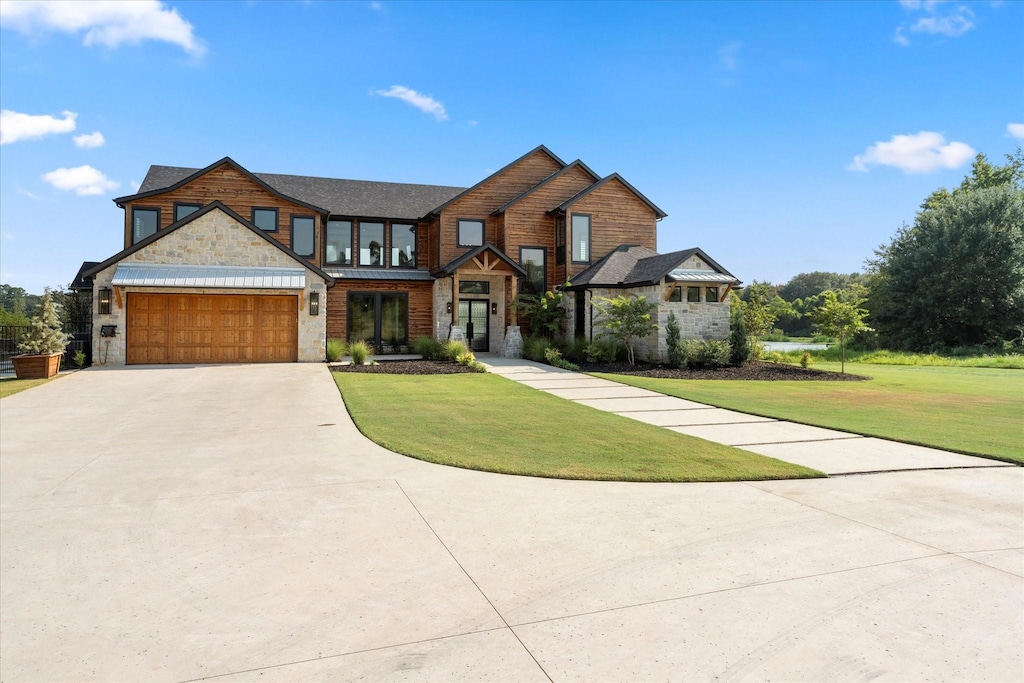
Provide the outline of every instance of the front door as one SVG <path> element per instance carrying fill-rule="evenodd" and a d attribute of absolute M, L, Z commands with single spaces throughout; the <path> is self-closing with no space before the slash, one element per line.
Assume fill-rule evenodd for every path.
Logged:
<path fill-rule="evenodd" d="M 473 352 L 481 351 L 486 353 L 489 349 L 489 318 L 488 314 L 489 304 L 488 300 L 479 300 L 459 299 L 458 321 L 464 326 L 467 344 Z"/>

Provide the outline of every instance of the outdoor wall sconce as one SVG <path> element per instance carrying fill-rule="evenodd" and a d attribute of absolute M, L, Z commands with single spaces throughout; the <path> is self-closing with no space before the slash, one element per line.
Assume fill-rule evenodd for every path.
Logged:
<path fill-rule="evenodd" d="M 112 289 L 105 287 L 99 289 L 99 294 L 98 301 L 100 314 L 111 314 L 111 305 Z"/>
<path fill-rule="evenodd" d="M 309 296 L 309 314 L 312 316 L 317 316 L 319 313 L 320 296 L 318 292 L 312 292 Z"/>
<path fill-rule="evenodd" d="M 496 316 L 497 312 L 497 303 L 492 301 L 491 306 L 491 314 Z"/>
<path fill-rule="evenodd" d="M 452 310 L 452 302 L 448 301 L 446 305 L 446 312 L 447 314 L 451 314 Z"/>

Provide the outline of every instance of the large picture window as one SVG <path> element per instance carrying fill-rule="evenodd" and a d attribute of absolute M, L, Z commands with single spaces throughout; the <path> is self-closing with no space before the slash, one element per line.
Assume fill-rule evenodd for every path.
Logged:
<path fill-rule="evenodd" d="M 411 224 L 391 223 L 390 267 L 399 267 L 416 268 L 416 226 Z"/>
<path fill-rule="evenodd" d="M 404 293 L 374 292 L 350 292 L 348 296 L 348 341 L 368 341 L 379 351 L 384 345 L 393 346 L 405 345 L 408 341 L 408 295 Z"/>
<path fill-rule="evenodd" d="M 591 216 L 583 214 L 574 214 L 571 221 L 572 263 L 590 263 L 591 257 Z"/>
<path fill-rule="evenodd" d="M 526 276 L 520 279 L 520 291 L 527 294 L 542 295 L 546 290 L 546 249 L 542 247 L 520 247 L 520 264 L 526 272 Z"/>
<path fill-rule="evenodd" d="M 313 217 L 293 216 L 291 220 L 291 248 L 298 255 L 307 258 L 313 257 L 315 249 L 315 222 Z"/>
<path fill-rule="evenodd" d="M 325 244 L 325 256 L 324 261 L 325 265 L 347 266 L 352 264 L 351 252 L 352 248 L 352 222 L 345 220 L 329 220 L 327 224 Z"/>
<path fill-rule="evenodd" d="M 384 223 L 380 222 L 359 222 L 359 266 L 374 266 L 379 267 L 383 266 L 385 244 Z"/>
<path fill-rule="evenodd" d="M 457 245 L 460 247 L 482 246 L 484 244 L 485 230 L 485 223 L 483 220 L 469 219 L 459 219 L 457 222 Z"/>
<path fill-rule="evenodd" d="M 160 208 L 143 208 L 139 207 L 132 209 L 132 243 L 134 244 L 157 232 L 160 220 Z"/>

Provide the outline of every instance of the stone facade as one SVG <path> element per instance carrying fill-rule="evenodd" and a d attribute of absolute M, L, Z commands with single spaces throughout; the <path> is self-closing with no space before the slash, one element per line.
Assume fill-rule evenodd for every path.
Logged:
<path fill-rule="evenodd" d="M 459 295 L 456 291 L 456 299 L 488 300 L 488 304 L 497 304 L 497 312 L 489 312 L 489 328 L 488 353 L 500 354 L 504 346 L 505 331 L 505 289 L 508 277 L 505 273 L 492 275 L 477 273 L 460 275 L 461 280 L 486 281 L 490 282 L 490 294 L 467 294 Z M 450 327 L 452 320 L 452 313 L 448 312 L 448 304 L 456 305 L 452 298 L 453 281 L 451 277 L 437 279 L 433 286 L 434 323 L 435 339 L 441 342 L 450 338 Z M 460 321 L 459 327 L 464 339 L 465 329 L 465 321 Z"/>
<path fill-rule="evenodd" d="M 125 257 L 118 263 L 138 263 L 160 265 L 205 265 L 296 268 L 301 264 L 220 210 L 215 209 L 159 239 L 139 251 Z M 133 292 L 204 294 L 300 295 L 300 290 L 212 288 L 143 287 L 121 287 L 121 306 L 114 297 L 110 314 L 102 315 L 97 312 L 93 317 L 93 363 L 107 365 L 124 365 L 126 361 L 127 294 Z M 301 304 L 298 308 L 298 361 L 319 362 L 325 360 L 326 330 L 326 304 L 327 288 L 325 280 L 315 272 L 306 268 L 306 288 L 301 292 L 303 301 L 308 301 L 311 293 L 319 293 L 321 304 L 319 316 L 310 316 Z M 98 311 L 99 289 L 111 287 L 117 263 L 95 274 L 93 281 L 93 310 Z M 101 338 L 100 330 L 101 325 L 117 325 L 117 335 L 112 338 Z"/>

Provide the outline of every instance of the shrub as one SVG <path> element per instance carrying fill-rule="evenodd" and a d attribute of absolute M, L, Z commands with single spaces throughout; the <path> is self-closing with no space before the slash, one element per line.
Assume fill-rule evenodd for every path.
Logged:
<path fill-rule="evenodd" d="M 566 343 L 563 355 L 570 361 L 577 363 L 583 362 L 586 358 L 586 349 L 589 343 L 585 337 L 575 337 L 574 339 Z"/>
<path fill-rule="evenodd" d="M 424 359 L 431 360 L 440 360 L 442 356 L 442 343 L 430 337 L 419 337 L 413 341 L 411 347 L 414 353 L 421 355 Z"/>
<path fill-rule="evenodd" d="M 486 372 L 486 368 L 483 364 L 476 361 L 474 353 L 469 350 L 465 350 L 455 355 L 454 360 L 455 362 L 476 372 L 482 373 Z"/>
<path fill-rule="evenodd" d="M 363 365 L 373 353 L 373 347 L 364 341 L 357 341 L 349 344 L 349 353 L 352 359 L 352 363 L 356 365 Z"/>
<path fill-rule="evenodd" d="M 600 339 L 585 347 L 584 352 L 587 362 L 592 363 L 604 363 L 609 364 L 615 362 L 619 354 L 620 348 L 616 343 L 608 339 Z"/>
<path fill-rule="evenodd" d="M 459 355 L 468 351 L 466 344 L 462 341 L 448 339 L 441 343 L 440 348 L 440 359 L 443 360 L 455 361 Z"/>
<path fill-rule="evenodd" d="M 616 297 L 597 297 L 593 303 L 599 312 L 599 318 L 603 321 L 605 332 L 625 347 L 628 362 L 631 366 L 635 361 L 634 349 L 636 341 L 645 338 L 656 330 L 659 325 L 652 319 L 658 305 L 648 301 L 645 297 L 620 295 Z"/>
<path fill-rule="evenodd" d="M 72 339 L 73 335 L 64 333 L 53 302 L 50 289 L 46 287 L 38 310 L 30 321 L 29 328 L 18 344 L 18 350 L 23 353 L 30 354 L 46 354 L 63 353 L 66 349 L 67 343 Z"/>
<path fill-rule="evenodd" d="M 516 296 L 512 303 L 513 310 L 520 316 L 526 319 L 532 333 L 552 338 L 559 333 L 567 316 L 567 312 L 563 306 L 564 294 L 560 292 L 548 291 L 541 295 L 537 295 L 525 293 Z"/>
<path fill-rule="evenodd" d="M 86 356 L 85 352 L 81 350 L 77 350 L 74 354 L 72 359 L 75 366 L 79 368 L 83 368 L 86 362 Z"/>
<path fill-rule="evenodd" d="M 545 361 L 552 366 L 567 370 L 574 371 L 579 370 L 579 366 L 569 361 L 564 359 L 559 351 L 552 347 L 548 347 L 545 351 Z"/>
<path fill-rule="evenodd" d="M 808 368 L 812 361 L 811 355 L 808 351 L 804 351 L 800 357 L 800 364 L 804 369 Z"/>
<path fill-rule="evenodd" d="M 766 360 L 769 362 L 779 364 L 784 363 L 786 360 L 785 356 L 781 353 L 777 351 L 773 351 L 769 353 L 768 352 Z"/>
<path fill-rule="evenodd" d="M 547 339 L 537 336 L 531 335 L 524 340 L 523 349 L 523 355 L 528 359 L 537 362 L 546 362 L 546 350 L 551 347 L 551 342 Z"/>
<path fill-rule="evenodd" d="M 666 324 L 666 338 L 668 350 L 668 361 L 670 366 L 678 368 L 683 367 L 685 359 L 683 355 L 680 340 L 680 330 L 677 318 L 674 312 L 670 312 Z"/>
<path fill-rule="evenodd" d="M 731 356 L 731 347 L 728 341 L 722 340 L 697 340 L 692 339 L 683 341 L 681 345 L 684 361 L 684 366 L 698 368 L 717 368 L 729 365 Z"/>
<path fill-rule="evenodd" d="M 329 362 L 338 362 L 346 353 L 346 342 L 342 339 L 337 338 L 327 339 L 326 350 L 326 357 Z"/>
<path fill-rule="evenodd" d="M 811 343 L 819 344 L 824 343 L 830 343 L 834 340 L 827 335 L 820 334 L 811 338 Z"/>
<path fill-rule="evenodd" d="M 732 315 L 730 337 L 731 352 L 729 362 L 732 366 L 741 366 L 750 360 L 752 351 L 746 325 L 745 317 L 742 310 L 737 310 Z"/>

